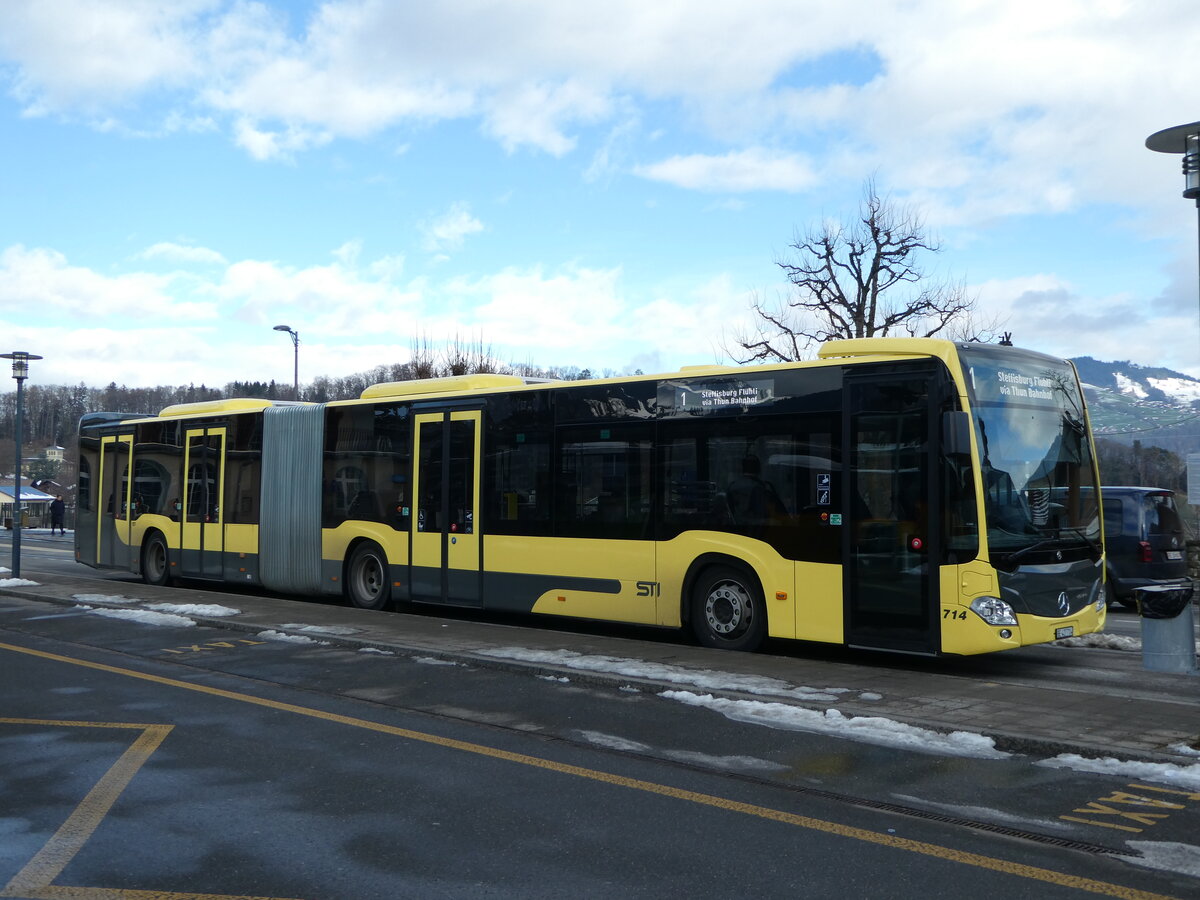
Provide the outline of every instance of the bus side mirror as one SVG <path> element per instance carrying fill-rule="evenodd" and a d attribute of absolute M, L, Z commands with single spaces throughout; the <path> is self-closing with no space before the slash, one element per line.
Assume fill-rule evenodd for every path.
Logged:
<path fill-rule="evenodd" d="M 971 451 L 970 416 L 966 411 L 950 411 L 942 413 L 942 448 L 945 455 L 950 456 L 969 456 Z"/>

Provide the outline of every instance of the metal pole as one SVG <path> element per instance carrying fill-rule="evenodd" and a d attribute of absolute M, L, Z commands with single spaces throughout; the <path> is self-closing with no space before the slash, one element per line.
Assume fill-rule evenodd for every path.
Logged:
<path fill-rule="evenodd" d="M 299 400 L 298 381 L 298 357 L 299 337 L 298 332 L 287 325 L 276 325 L 273 330 L 288 333 L 293 343 L 294 351 L 293 400 Z"/>
<path fill-rule="evenodd" d="M 16 469 L 13 504 L 12 558 L 11 563 L 13 577 L 20 577 L 21 501 L 21 472 L 22 450 L 21 444 L 23 409 L 23 383 L 29 372 L 29 362 L 43 357 L 23 351 L 14 351 L 10 353 L 0 354 L 0 358 L 12 359 L 13 378 L 18 382 L 14 430 L 14 444 Z"/>
<path fill-rule="evenodd" d="M 1161 130 L 1149 136 L 1145 143 L 1147 148 L 1156 152 L 1182 154 L 1182 172 L 1185 177 L 1185 188 L 1182 195 L 1185 199 L 1194 199 L 1200 212 L 1200 121 Z M 1198 224 L 1198 235 L 1200 235 L 1200 224 Z"/>
<path fill-rule="evenodd" d="M 14 437 L 16 468 L 14 498 L 11 569 L 13 578 L 20 578 L 21 526 L 22 512 L 20 498 L 21 492 L 22 424 L 23 408 L 23 378 L 17 378 L 17 387 L 16 410 L 14 426 Z"/>

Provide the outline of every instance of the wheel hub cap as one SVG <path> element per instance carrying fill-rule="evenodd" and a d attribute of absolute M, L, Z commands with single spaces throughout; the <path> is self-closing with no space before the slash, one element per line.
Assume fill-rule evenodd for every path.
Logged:
<path fill-rule="evenodd" d="M 749 608 L 743 595 L 728 585 L 723 585 L 714 589 L 708 596 L 705 607 L 705 613 L 709 626 L 714 632 L 725 635 L 744 627 L 749 617 Z"/>

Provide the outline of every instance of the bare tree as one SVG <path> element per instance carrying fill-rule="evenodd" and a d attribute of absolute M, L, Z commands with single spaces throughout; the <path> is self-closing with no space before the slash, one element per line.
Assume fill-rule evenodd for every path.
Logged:
<path fill-rule="evenodd" d="M 878 194 L 873 181 L 867 181 L 857 219 L 847 223 L 829 223 L 796 236 L 790 246 L 796 257 L 777 261 L 791 284 L 791 293 L 771 305 L 756 297 L 751 305 L 757 321 L 751 329 L 734 335 L 724 352 L 741 363 L 756 361 L 789 361 L 802 359 L 810 346 L 834 339 L 904 335 L 928 337 L 944 333 L 957 339 L 977 338 L 996 326 L 977 327 L 974 322 L 976 300 L 961 282 L 928 279 L 920 264 L 922 255 L 940 252 L 941 244 L 927 235 L 922 218 L 909 207 L 897 205 Z"/>
<path fill-rule="evenodd" d="M 457 332 L 447 346 L 443 354 L 444 361 L 443 368 L 445 374 L 454 375 L 489 373 L 502 373 L 506 367 L 496 360 L 490 346 L 483 344 L 483 338 L 467 339 Z"/>

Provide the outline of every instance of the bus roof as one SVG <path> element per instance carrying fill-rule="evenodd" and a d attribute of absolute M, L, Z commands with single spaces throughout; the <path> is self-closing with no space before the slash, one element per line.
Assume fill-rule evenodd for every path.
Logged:
<path fill-rule="evenodd" d="M 470 393 L 490 389 L 528 385 L 529 380 L 520 376 L 490 373 L 478 373 L 444 377 L 380 383 L 369 386 L 361 392 L 360 399 L 380 399 L 424 394 L 454 392 L 466 392 Z"/>
<path fill-rule="evenodd" d="M 276 401 L 258 398 L 232 398 L 225 399 L 176 404 L 161 409 L 158 417 L 177 417 L 212 414 L 257 411 L 274 406 L 310 406 L 315 404 L 292 401 Z"/>
<path fill-rule="evenodd" d="M 818 358 L 824 360 L 845 357 L 898 357 L 931 356 L 945 360 L 956 355 L 954 342 L 945 339 L 908 337 L 900 338 L 873 338 L 866 338 L 835 340 L 824 343 L 818 351 Z"/>

